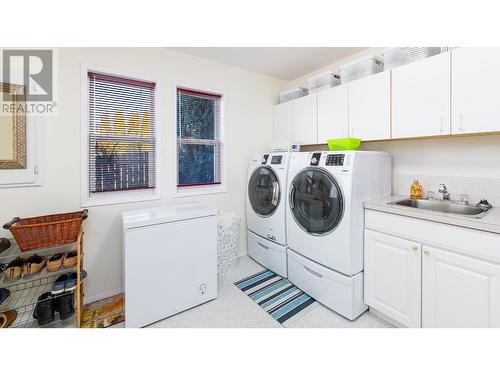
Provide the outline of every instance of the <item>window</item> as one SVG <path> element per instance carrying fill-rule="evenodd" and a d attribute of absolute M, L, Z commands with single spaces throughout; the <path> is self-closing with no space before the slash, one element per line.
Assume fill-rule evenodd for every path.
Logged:
<path fill-rule="evenodd" d="M 88 170 L 86 192 L 87 201 L 96 201 L 96 203 L 118 203 L 137 200 L 157 195 L 156 159 L 155 82 L 146 81 L 88 71 L 88 124 L 87 128 L 88 142 Z"/>
<path fill-rule="evenodd" d="M 188 190 L 193 193 L 200 192 L 213 192 L 224 191 L 222 161 L 223 149 L 222 124 L 223 95 L 180 87 L 178 87 L 177 91 L 177 192 L 181 192 Z"/>

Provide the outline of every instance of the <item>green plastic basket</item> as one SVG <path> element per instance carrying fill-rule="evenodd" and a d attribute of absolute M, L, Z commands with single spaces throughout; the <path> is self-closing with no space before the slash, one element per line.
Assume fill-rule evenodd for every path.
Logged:
<path fill-rule="evenodd" d="M 342 138 L 340 139 L 328 139 L 327 141 L 329 150 L 331 151 L 352 150 L 356 150 L 360 149 L 361 139 L 357 138 Z"/>

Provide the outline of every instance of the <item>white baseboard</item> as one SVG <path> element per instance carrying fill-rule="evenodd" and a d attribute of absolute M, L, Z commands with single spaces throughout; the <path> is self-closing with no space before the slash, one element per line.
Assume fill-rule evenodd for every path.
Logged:
<path fill-rule="evenodd" d="M 371 307 L 369 307 L 369 311 L 378 318 L 383 320 L 397 328 L 408 328 L 395 320 L 389 317 L 383 313 L 378 310 Z"/>
<path fill-rule="evenodd" d="M 84 297 L 84 304 L 86 304 L 90 303 L 116 295 L 123 293 L 123 289 L 122 288 L 118 288 L 113 290 L 112 290 L 86 297 Z"/>

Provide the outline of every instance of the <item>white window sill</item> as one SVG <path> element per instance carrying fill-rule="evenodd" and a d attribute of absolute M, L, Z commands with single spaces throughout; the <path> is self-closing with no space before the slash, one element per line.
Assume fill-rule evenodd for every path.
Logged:
<path fill-rule="evenodd" d="M 0 184 L 0 189 L 5 188 L 13 188 L 32 187 L 37 187 L 42 186 L 42 183 L 39 181 L 35 182 L 23 183 L 10 183 Z"/>
<path fill-rule="evenodd" d="M 215 187 L 209 186 L 204 186 L 196 187 L 196 186 L 180 188 L 176 188 L 174 194 L 174 198 L 178 198 L 195 196 L 212 194 L 227 193 L 227 187 L 224 185 L 219 185 Z"/>
<path fill-rule="evenodd" d="M 161 194 L 157 191 L 149 193 L 139 192 L 114 192 L 102 193 L 96 196 L 88 197 L 82 197 L 81 203 L 81 207 L 91 207 L 109 205 L 113 205 L 146 201 L 159 200 L 161 199 Z"/>

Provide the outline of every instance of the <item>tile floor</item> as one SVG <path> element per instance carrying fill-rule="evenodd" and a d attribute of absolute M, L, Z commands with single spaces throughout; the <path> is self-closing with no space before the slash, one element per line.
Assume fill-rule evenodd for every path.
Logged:
<path fill-rule="evenodd" d="M 234 286 L 234 282 L 260 271 L 264 268 L 247 256 L 239 257 L 237 267 L 219 278 L 219 291 L 217 299 L 148 326 L 154 328 L 281 328 L 283 327 L 272 318 L 242 292 Z M 291 325 L 292 328 L 388 328 L 392 326 L 367 312 L 354 321 L 350 321 L 323 306 L 319 306 Z M 113 327 L 124 326 L 121 324 Z"/>

